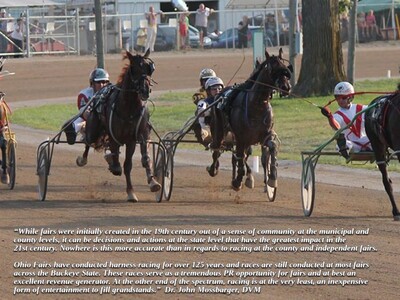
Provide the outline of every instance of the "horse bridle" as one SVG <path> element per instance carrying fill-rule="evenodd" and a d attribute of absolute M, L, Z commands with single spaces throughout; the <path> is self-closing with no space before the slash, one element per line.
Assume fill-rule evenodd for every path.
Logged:
<path fill-rule="evenodd" d="M 142 98 L 142 93 L 145 92 L 149 94 L 150 94 L 151 90 L 150 88 L 152 85 L 152 81 L 153 83 L 151 76 L 155 69 L 155 65 L 153 61 L 149 58 L 142 58 L 144 62 L 147 62 L 150 69 L 147 73 L 147 70 L 143 73 L 136 79 L 134 79 L 135 77 L 133 73 L 133 67 L 130 68 L 131 81 L 132 81 L 134 88 L 135 92 L 137 92 Z M 146 99 L 143 100 L 147 100 L 147 97 Z"/>
<path fill-rule="evenodd" d="M 290 63 L 287 67 L 283 62 L 287 61 L 288 60 L 281 58 L 277 56 L 273 56 L 270 58 L 275 58 L 283 64 L 283 66 L 281 66 L 274 70 L 273 69 L 271 65 L 270 61 L 267 61 L 266 69 L 270 72 L 272 80 L 274 83 L 276 88 L 279 81 L 279 80 L 282 75 L 286 77 L 290 80 L 291 76 L 292 71 L 293 73 L 293 68 L 291 64 Z"/>
<path fill-rule="evenodd" d="M 265 67 L 270 74 L 272 81 L 272 85 L 268 85 L 273 89 L 279 91 L 282 96 L 283 92 L 288 93 L 288 91 L 285 91 L 281 90 L 280 85 L 283 76 L 287 77 L 289 81 L 291 77 L 291 73 L 293 73 L 293 68 L 291 64 L 285 59 L 281 57 L 277 56 L 272 56 L 266 63 Z M 271 59 L 274 58 L 284 66 L 280 66 L 275 69 L 274 70 L 271 64 Z M 289 63 L 288 67 L 287 65 L 286 67 L 285 62 Z"/>
<path fill-rule="evenodd" d="M 290 79 L 291 77 L 291 73 L 293 73 L 293 68 L 291 64 L 286 59 L 274 56 L 275 57 L 279 60 L 288 62 L 289 64 L 288 66 L 282 67 L 279 68 L 278 71 L 272 72 L 272 67 L 269 61 L 269 59 L 260 64 L 257 68 L 258 70 L 254 71 L 253 74 L 258 74 L 261 70 L 265 68 L 269 73 L 271 77 L 272 84 L 264 83 L 265 82 L 260 82 L 254 79 L 248 79 L 246 80 L 254 83 L 258 83 L 269 88 L 282 92 L 282 90 L 278 87 L 279 85 L 279 78 L 280 78 L 282 74 Z M 249 92 L 251 91 L 248 89 L 242 89 L 242 91 Z"/>

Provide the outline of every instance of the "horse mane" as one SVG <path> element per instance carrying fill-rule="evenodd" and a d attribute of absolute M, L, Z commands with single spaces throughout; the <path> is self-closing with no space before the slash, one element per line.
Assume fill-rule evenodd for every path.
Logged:
<path fill-rule="evenodd" d="M 125 75 L 127 72 L 130 66 L 130 62 L 124 65 L 119 76 L 117 80 L 116 85 L 121 86 L 123 82 Z M 126 53 L 124 53 L 123 56 L 122 61 L 126 60 L 127 58 L 129 62 L 129 60 L 128 57 Z"/>

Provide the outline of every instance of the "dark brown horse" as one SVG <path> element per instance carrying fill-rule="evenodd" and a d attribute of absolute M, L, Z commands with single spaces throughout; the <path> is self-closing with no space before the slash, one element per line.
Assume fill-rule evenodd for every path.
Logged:
<path fill-rule="evenodd" d="M 106 147 L 112 152 L 108 157 L 109 169 L 114 175 L 119 176 L 123 173 L 119 160 L 119 150 L 121 146 L 125 145 L 125 160 L 123 165 L 123 169 L 126 180 L 126 189 L 128 197 L 128 201 L 137 202 L 138 200 L 133 190 L 131 179 L 132 159 L 137 143 L 140 144 L 142 159 L 142 165 L 146 170 L 148 183 L 152 192 L 160 190 L 161 186 L 155 179 L 152 173 L 152 163 L 149 154 L 149 138 L 150 134 L 149 115 L 145 102 L 149 97 L 151 91 L 150 87 L 152 81 L 151 76 L 154 70 L 154 62 L 149 58 L 150 50 L 143 55 L 133 55 L 127 51 L 124 57 L 129 62 L 122 71 L 116 85 L 109 87 L 109 92 L 102 96 L 94 103 L 94 107 L 89 116 L 86 123 L 85 136 L 86 147 L 82 157 L 77 160 L 78 165 L 83 165 L 87 162 L 88 151 L 91 145 L 98 144 L 100 139 L 102 142 L 106 136 Z M 103 106 L 103 110 L 98 108 Z"/>
<path fill-rule="evenodd" d="M 377 165 L 382 175 L 383 184 L 388 195 L 392 206 L 392 213 L 395 221 L 400 221 L 400 214 L 393 195 L 392 182 L 388 175 L 387 164 L 391 157 L 388 156 L 388 148 L 393 150 L 399 161 L 400 161 L 400 83 L 397 92 L 392 94 L 379 97 L 373 100 L 370 105 L 374 105 L 373 107 L 365 112 L 365 124 L 366 132 L 374 152 Z"/>
<path fill-rule="evenodd" d="M 290 91 L 291 87 L 289 81 L 291 74 L 290 67 L 286 66 L 282 57 L 282 49 L 280 49 L 278 56 L 270 56 L 267 51 L 265 52 L 266 60 L 258 65 L 253 73 L 244 85 L 244 88 L 232 98 L 228 115 L 229 126 L 234 136 L 235 142 L 235 148 L 232 160 L 233 170 L 237 170 L 237 174 L 233 171 L 232 188 L 237 191 L 241 189 L 243 176 L 245 175 L 245 165 L 247 166 L 248 179 L 251 173 L 251 169 L 246 163 L 246 158 L 252 145 L 261 144 L 262 147 L 268 147 L 271 158 L 271 162 L 268 185 L 273 187 L 277 186 L 276 158 L 277 150 L 273 128 L 273 115 L 270 103 L 274 90 L 278 90 L 283 95 L 287 95 Z M 218 159 L 220 155 L 220 151 L 216 149 L 213 153 L 213 164 L 207 168 L 211 176 L 216 176 L 219 164 Z M 221 132 L 218 130 L 212 133 L 216 145 L 219 146 L 222 139 Z M 219 122 L 222 118 L 221 114 L 216 107 L 214 110 L 213 122 Z M 221 123 L 211 127 L 221 128 Z M 267 167 L 263 162 L 264 173 Z"/>

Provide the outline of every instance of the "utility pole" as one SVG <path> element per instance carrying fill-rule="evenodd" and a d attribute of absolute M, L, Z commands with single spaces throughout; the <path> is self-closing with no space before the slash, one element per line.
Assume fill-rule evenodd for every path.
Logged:
<path fill-rule="evenodd" d="M 99 0 L 95 0 L 95 14 L 96 34 L 96 47 L 97 63 L 97 67 L 100 68 L 105 68 L 104 57 L 104 52 L 103 35 L 102 14 L 101 1 Z"/>
<path fill-rule="evenodd" d="M 291 84 L 293 87 L 296 83 L 296 75 L 295 60 L 297 53 L 296 54 L 295 37 L 295 29 L 297 26 L 297 16 L 298 2 L 297 0 L 295 1 L 289 1 L 289 14 L 290 12 L 289 21 L 289 61 L 293 68 L 293 73 L 291 77 Z"/>
<path fill-rule="evenodd" d="M 357 4 L 358 0 L 354 0 L 353 5 L 350 11 L 349 28 L 348 54 L 347 73 L 347 80 L 351 83 L 353 84 L 355 79 L 355 52 L 356 34 L 357 36 L 356 27 L 356 20 Z"/>

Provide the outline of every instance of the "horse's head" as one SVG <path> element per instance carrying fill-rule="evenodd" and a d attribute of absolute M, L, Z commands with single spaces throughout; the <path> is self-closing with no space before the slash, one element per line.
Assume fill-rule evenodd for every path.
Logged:
<path fill-rule="evenodd" d="M 129 59 L 130 63 L 128 70 L 131 82 L 133 83 L 133 87 L 134 91 L 138 93 L 138 94 L 142 100 L 148 100 L 151 90 L 152 81 L 151 76 L 155 69 L 155 65 L 153 61 L 149 57 L 150 51 L 148 50 L 144 56 L 138 55 L 140 54 L 134 55 L 127 51 L 125 56 Z"/>
<path fill-rule="evenodd" d="M 286 66 L 284 63 L 288 61 L 282 57 L 283 50 L 280 47 L 278 56 L 273 56 L 275 55 L 270 56 L 266 50 L 265 53 L 266 59 L 263 64 L 270 76 L 273 83 L 273 87 L 279 91 L 281 97 L 289 95 L 291 89 L 290 80 L 293 69 L 291 65 Z"/>

